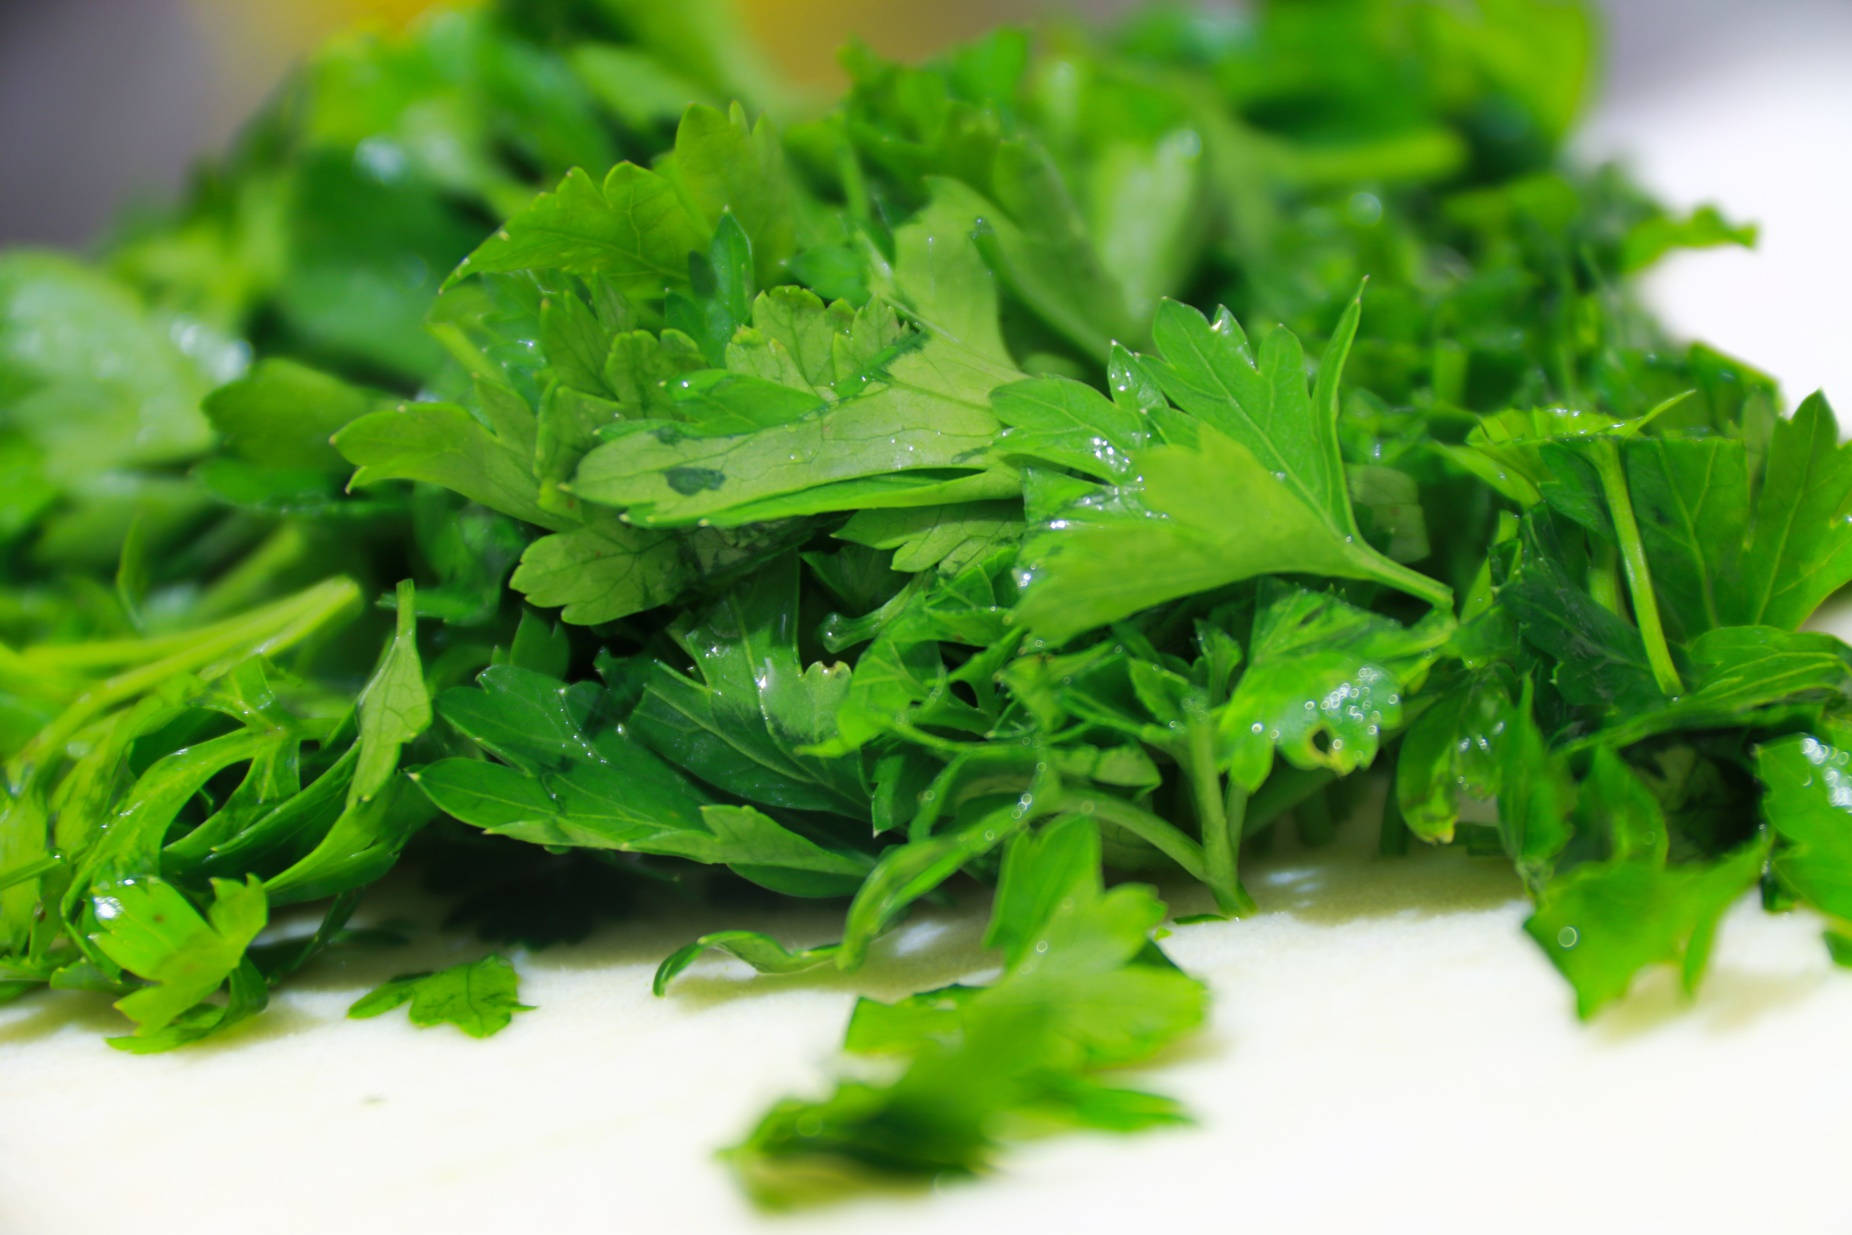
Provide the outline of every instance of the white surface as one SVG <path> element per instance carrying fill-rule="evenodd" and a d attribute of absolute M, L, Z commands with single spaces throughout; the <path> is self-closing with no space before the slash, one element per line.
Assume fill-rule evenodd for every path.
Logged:
<path fill-rule="evenodd" d="M 1524 910 L 1500 861 L 1426 852 L 1395 863 L 1301 854 L 1264 865 L 1252 887 L 1268 911 L 1244 923 L 1181 926 L 1166 946 L 1216 991 L 1212 1029 L 1150 1081 L 1189 1100 L 1200 1127 L 1131 1138 L 1067 1137 L 1014 1151 L 999 1177 L 922 1196 L 868 1200 L 793 1221 L 755 1219 L 711 1156 L 775 1096 L 819 1086 L 854 990 L 889 996 L 960 976 L 975 960 L 976 914 L 924 921 L 899 937 L 898 950 L 860 977 L 749 981 L 724 964 L 696 970 L 668 1001 L 646 994 L 655 958 L 702 923 L 612 931 L 592 944 L 523 958 L 523 996 L 540 1007 L 490 1041 L 410 1028 L 402 1016 L 342 1022 L 345 1005 L 380 977 L 443 956 L 375 954 L 315 971 L 260 1022 L 222 1044 L 150 1059 L 112 1053 L 96 1036 L 114 1025 L 100 1002 L 48 1001 L 14 1010 L 0 1032 L 0 1228 L 15 1235 L 121 1225 L 139 1232 L 705 1232 L 790 1227 L 829 1232 L 1039 1229 L 1119 1231 L 1134 1212 L 1145 1231 L 1185 1227 L 1212 1213 L 1261 1231 L 1749 1230 L 1775 1206 L 1784 1231 L 1852 1228 L 1840 1133 L 1852 1093 L 1842 1054 L 1852 1014 L 1852 976 L 1830 970 L 1813 922 L 1742 907 L 1726 922 L 1703 995 L 1687 1009 L 1662 974 L 1593 1028 L 1575 1024 L 1563 985 L 1517 929 Z M 797 937 L 822 938 L 833 924 L 819 917 L 782 926 Z"/>
<path fill-rule="evenodd" d="M 1767 29 L 1744 28 L 1745 42 L 1712 49 L 1710 57 L 1690 62 L 1686 76 L 1660 90 L 1631 95 L 1597 112 L 1579 144 L 1590 157 L 1619 157 L 1660 197 L 1683 208 L 1714 201 L 1734 220 L 1760 222 L 1763 229 L 1755 250 L 1723 249 L 1675 255 L 1648 278 L 1653 298 L 1674 327 L 1756 364 L 1781 380 L 1791 403 L 1822 387 L 1843 409 L 1852 410 L 1852 5 L 1806 7 L 1804 21 L 1782 21 L 1783 0 L 1771 0 Z"/>
<path fill-rule="evenodd" d="M 1204 1225 L 1271 1231 L 1852 1230 L 1841 1144 L 1852 1084 L 1843 1053 L 1852 1016 L 1852 976 L 1833 972 L 1806 916 L 1771 918 L 1744 904 L 1725 923 L 1702 996 L 1684 1009 L 1662 973 L 1591 1028 L 1575 1024 L 1566 988 L 1517 929 L 1524 910 L 1501 864 L 1438 853 L 1388 863 L 1342 853 L 1276 858 L 1251 885 L 1266 911 L 1248 922 L 1180 927 L 1166 947 L 1215 989 L 1212 1029 L 1148 1081 L 1189 1101 L 1200 1127 L 1131 1138 L 1068 1137 L 1012 1152 L 1000 1177 L 922 1197 L 870 1200 L 788 1221 L 755 1218 L 711 1156 L 777 1095 L 822 1090 L 853 994 L 895 995 L 957 978 L 978 965 L 976 913 L 922 920 L 862 975 L 745 982 L 726 964 L 703 964 L 665 1001 L 647 994 L 654 961 L 700 929 L 751 924 L 733 918 L 613 928 L 586 945 L 519 958 L 529 1013 L 491 1041 L 411 1028 L 401 1014 L 348 1023 L 343 1009 L 374 981 L 411 967 L 481 954 L 468 940 L 454 954 L 364 953 L 311 970 L 260 1020 L 215 1045 L 148 1059 L 117 1054 L 98 1040 L 120 1024 L 100 999 L 33 997 L 0 1011 L 0 1232 L 28 1235 L 118 1227 L 137 1232 L 617 1232 L 772 1230 L 1122 1230 Z M 1761 255 L 1686 258 L 1655 285 L 1673 322 L 1771 368 L 1797 394 L 1823 383 L 1852 400 L 1844 290 L 1852 276 L 1845 210 L 1852 107 L 1843 41 L 1825 40 L 1815 62 L 1718 68 L 1680 94 L 1604 115 L 1588 148 L 1629 151 L 1647 180 L 1686 204 L 1710 198 L 1767 224 Z M 831 935 L 832 918 L 779 918 L 779 933 L 799 944 Z"/>

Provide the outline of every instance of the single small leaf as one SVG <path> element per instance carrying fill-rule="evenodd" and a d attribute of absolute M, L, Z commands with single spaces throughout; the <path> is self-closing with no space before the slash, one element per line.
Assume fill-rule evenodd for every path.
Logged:
<path fill-rule="evenodd" d="M 1762 745 L 1756 752 L 1756 773 L 1763 786 L 1762 815 L 1783 843 L 1774 852 L 1772 867 L 1777 876 L 1806 902 L 1828 915 L 1841 920 L 1852 918 L 1852 815 L 1852 754 L 1810 736 L 1798 735 Z"/>
<path fill-rule="evenodd" d="M 471 1037 L 486 1038 L 508 1027 L 516 1013 L 533 1009 L 517 1001 L 518 978 L 513 966 L 500 955 L 490 955 L 476 961 L 457 964 L 438 971 L 398 976 L 358 999 L 348 1010 L 347 1016 L 358 1019 L 371 1018 L 408 1003 L 411 1023 L 420 1028 L 449 1023 Z"/>
<path fill-rule="evenodd" d="M 1757 491 L 1753 523 L 1736 582 L 1734 612 L 1738 623 L 1797 628 L 1833 593 L 1852 580 L 1852 526 L 1846 518 L 1847 493 L 1852 492 L 1852 446 L 1841 445 L 1835 416 L 1823 394 L 1815 393 L 1804 400 L 1791 419 L 1779 422 L 1774 429 L 1765 471 Z"/>
<path fill-rule="evenodd" d="M 665 285 L 686 279 L 687 255 L 703 247 L 703 233 L 671 183 L 655 173 L 630 163 L 619 163 L 599 185 L 578 167 L 569 172 L 554 191 L 542 194 L 465 259 L 450 277 L 451 284 L 471 275 L 524 270 L 545 270 L 612 279 L 620 288 L 643 295 L 660 295 Z"/>
<path fill-rule="evenodd" d="M 786 974 L 806 971 L 829 963 L 834 957 L 836 945 L 826 945 L 792 951 L 767 935 L 747 930 L 728 930 L 704 935 L 672 953 L 661 962 L 653 978 L 652 989 L 657 996 L 665 994 L 670 983 L 707 950 L 721 950 L 750 965 L 759 973 Z"/>
<path fill-rule="evenodd" d="M 120 999 L 115 1006 L 137 1023 L 136 1036 L 156 1035 L 218 989 L 237 968 L 247 948 L 267 921 L 267 907 L 262 883 L 253 874 L 244 881 L 212 880 L 213 900 L 204 918 L 176 888 L 155 876 L 130 877 L 92 888 L 89 899 L 98 927 L 89 939 L 109 960 L 151 984 Z"/>
<path fill-rule="evenodd" d="M 361 489 L 385 480 L 413 480 L 442 486 L 481 504 L 537 526 L 559 529 L 571 524 L 539 506 L 538 487 L 528 456 L 497 438 L 459 406 L 431 403 L 406 404 L 394 411 L 372 413 L 349 423 L 333 440 L 336 447 L 357 469 L 350 485 Z"/>
<path fill-rule="evenodd" d="M 433 712 L 416 641 L 415 591 L 411 580 L 398 584 L 396 629 L 374 674 L 361 693 L 357 705 L 360 755 L 348 793 L 349 808 L 374 797 L 390 778 L 397 767 L 402 748 L 430 727 Z"/>
<path fill-rule="evenodd" d="M 1578 1014 L 1586 1018 L 1625 993 L 1639 969 L 1655 963 L 1680 963 L 1686 991 L 1696 989 L 1718 919 L 1757 879 L 1765 857 L 1762 845 L 1752 844 L 1716 862 L 1666 866 L 1653 858 L 1628 858 L 1583 866 L 1553 881 L 1541 892 L 1537 909 L 1524 927 L 1575 988 Z"/>
<path fill-rule="evenodd" d="M 536 539 L 524 551 L 509 584 L 533 605 L 562 608 L 562 620 L 577 625 L 595 625 L 635 614 L 675 600 L 696 576 L 678 536 L 634 527 L 607 518 Z"/>

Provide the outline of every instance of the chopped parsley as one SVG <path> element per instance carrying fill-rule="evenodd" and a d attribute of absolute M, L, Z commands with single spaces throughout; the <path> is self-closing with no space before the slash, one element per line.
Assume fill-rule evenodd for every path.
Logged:
<path fill-rule="evenodd" d="M 873 1182 L 983 1172 L 1011 1140 L 1071 1128 L 1130 1130 L 1187 1119 L 1186 1106 L 1115 1079 L 1202 1025 L 1207 991 L 1164 956 L 1161 885 L 1200 884 L 1224 920 L 1255 911 L 1240 859 L 1287 827 L 1311 843 L 1377 799 L 1386 854 L 1418 842 L 1504 853 L 1536 906 L 1526 928 L 1592 1016 L 1657 964 L 1697 986 L 1722 912 L 1747 892 L 1818 914 L 1834 957 L 1852 955 L 1852 649 L 1802 626 L 1852 575 L 1852 459 L 1823 394 L 1789 405 L 1750 363 L 1670 336 L 1639 301 L 1634 278 L 1670 250 L 1754 241 L 1711 207 L 1675 215 L 1614 169 L 1580 166 L 1563 147 L 1592 79 L 1594 20 L 1565 0 L 1276 0 L 1243 19 L 1156 8 L 1112 30 L 1004 30 L 914 66 L 849 49 L 847 93 L 827 109 L 778 84 L 710 4 L 504 2 L 324 49 L 176 209 L 117 231 L 93 262 L 33 251 L 0 255 L 0 1000 L 80 988 L 115 996 L 129 1051 L 174 1049 L 261 1013 L 271 990 L 347 932 L 358 898 L 394 869 L 416 870 L 504 941 L 571 939 L 666 880 L 726 897 L 838 903 L 841 937 L 813 947 L 742 929 L 705 934 L 662 962 L 657 992 L 715 948 L 768 973 L 857 968 L 916 904 L 989 885 L 996 979 L 856 1005 L 845 1047 L 865 1062 L 825 1097 L 775 1106 L 728 1158 L 763 1202 L 794 1205 Z M 507 959 L 391 980 L 352 1007 L 492 1035 L 523 1010 Z"/>

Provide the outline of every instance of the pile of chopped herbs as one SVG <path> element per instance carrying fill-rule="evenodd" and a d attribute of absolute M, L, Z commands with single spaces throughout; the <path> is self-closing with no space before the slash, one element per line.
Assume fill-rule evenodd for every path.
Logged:
<path fill-rule="evenodd" d="M 1169 910 L 1150 884 L 1200 883 L 1228 919 L 1253 911 L 1240 858 L 1286 828 L 1312 844 L 1380 801 L 1382 849 L 1449 844 L 1507 855 L 1536 906 L 1527 928 L 1591 1015 L 1654 964 L 1698 982 L 1719 916 L 1745 893 L 1821 914 L 1835 950 L 1852 947 L 1852 653 L 1802 624 L 1852 576 L 1852 461 L 1819 394 L 1789 413 L 1771 380 L 1724 352 L 1672 340 L 1636 298 L 1634 276 L 1671 250 L 1753 240 L 1712 210 L 1671 214 L 1615 170 L 1579 167 L 1562 150 L 1593 76 L 1591 16 L 1563 0 L 1280 0 L 1244 17 L 1155 9 L 1113 30 L 1002 31 L 914 68 L 852 46 L 833 107 L 778 83 L 718 9 L 685 0 L 514 0 L 322 50 L 174 210 L 125 222 L 91 261 L 39 251 L 0 255 L 0 996 L 108 991 L 132 1028 L 114 1046 L 158 1052 L 245 1020 L 323 948 L 348 946 L 356 901 L 395 866 L 422 873 L 492 938 L 577 937 L 648 884 L 841 903 L 841 942 L 798 950 L 751 931 L 708 934 L 663 961 L 658 990 L 710 948 L 772 973 L 859 966 L 915 905 L 990 884 L 997 980 L 856 1006 L 846 1046 L 877 1061 L 823 1100 L 780 1104 L 733 1154 L 744 1179 L 770 1202 L 832 1193 L 863 1180 L 982 1170 L 1008 1138 L 1067 1127 L 1130 1129 L 1180 1120 L 1182 1107 L 1113 1079 L 1202 1023 L 1206 992 L 1154 943 Z M 493 1033 L 521 1009 L 508 962 L 399 978 L 355 1007 Z"/>

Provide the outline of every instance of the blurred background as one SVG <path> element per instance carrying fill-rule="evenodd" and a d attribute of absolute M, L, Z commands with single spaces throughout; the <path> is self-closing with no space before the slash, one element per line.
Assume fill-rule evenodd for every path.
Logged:
<path fill-rule="evenodd" d="M 432 4 L 426 0 L 0 0 L 0 243 L 83 244 L 126 202 L 160 199 L 176 190 L 193 155 L 220 147 L 304 50 L 338 29 L 361 22 L 401 25 Z M 1751 63 L 1783 67 L 1817 62 L 1839 77 L 1852 59 L 1852 0 L 1609 0 L 1610 43 L 1604 101 L 1616 108 L 1659 94 L 1697 91 Z M 741 0 L 741 10 L 758 42 L 798 79 L 826 85 L 833 77 L 835 51 L 853 33 L 890 56 L 915 57 L 999 21 L 1028 19 L 1051 9 L 1103 18 L 1131 7 L 1133 0 L 933 0 Z M 1843 161 L 1852 140 L 1848 130 L 1845 145 L 1819 154 Z"/>
<path fill-rule="evenodd" d="M 1730 216 L 1764 225 L 1758 250 L 1682 255 L 1654 272 L 1647 290 L 1676 333 L 1719 341 L 1778 377 L 1794 396 L 1821 387 L 1852 402 L 1852 320 L 1844 296 L 1852 280 L 1852 231 L 1844 222 L 1852 181 L 1852 0 L 1598 0 L 1608 26 L 1607 55 L 1595 107 L 1577 140 L 1585 157 L 1621 159 L 1674 207 L 1716 201 Z M 414 20 L 433 0 L 0 0 L 0 244 L 84 245 L 126 206 L 160 203 L 177 193 L 195 156 L 221 148 L 307 49 L 339 29 L 363 23 L 390 28 Z M 916 58 L 995 23 L 1060 13 L 1107 21 L 1137 0 L 735 0 L 752 38 L 793 78 L 823 89 L 836 81 L 835 52 L 853 35 L 890 57 Z"/>

